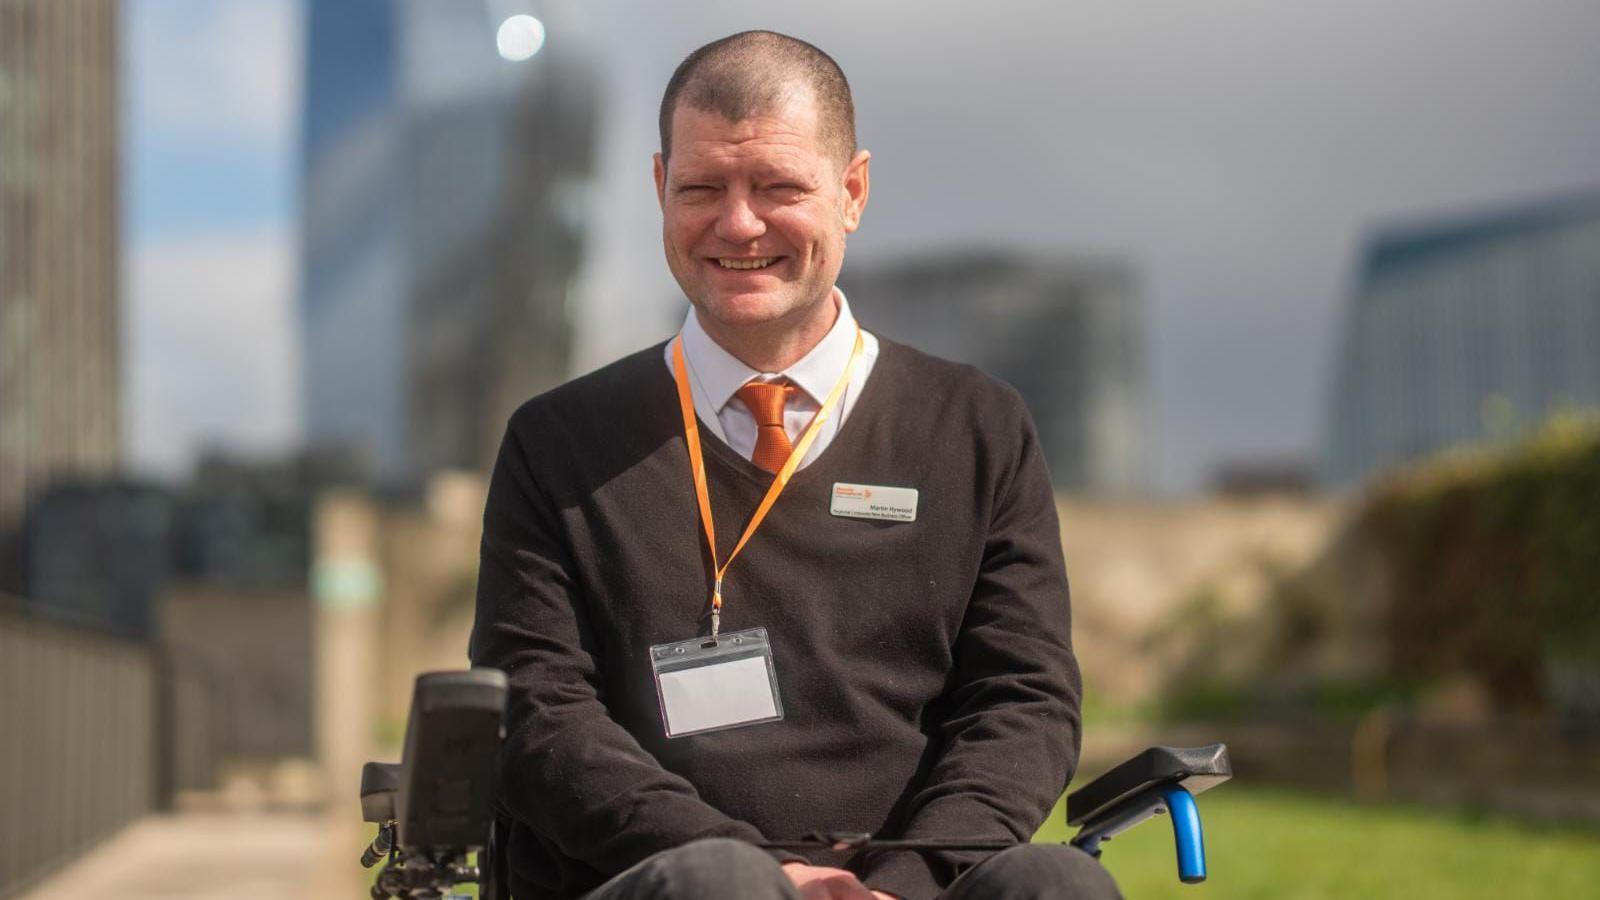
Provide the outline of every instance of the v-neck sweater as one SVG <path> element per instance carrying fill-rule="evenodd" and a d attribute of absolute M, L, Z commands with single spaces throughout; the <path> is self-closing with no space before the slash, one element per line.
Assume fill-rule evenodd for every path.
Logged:
<path fill-rule="evenodd" d="M 815 830 L 869 832 L 881 837 L 1027 840 L 1044 819 L 1075 769 L 1080 739 L 1080 677 L 1070 645 L 1069 596 L 1051 485 L 1033 424 L 1016 391 L 979 371 L 882 339 L 879 359 L 849 419 L 826 450 L 793 478 L 725 577 L 723 631 L 762 626 L 770 634 L 783 720 L 667 739 L 648 657 L 650 646 L 706 634 L 712 567 L 701 528 L 675 388 L 658 344 L 530 400 L 512 416 L 493 472 L 486 507 L 471 661 L 506 671 L 511 688 L 497 796 L 514 823 L 510 849 L 513 894 L 521 900 L 577 897 L 653 853 L 700 838 L 797 839 Z M 701 438 L 720 559 L 730 551 L 773 478 L 720 441 L 702 423 Z M 935 897 L 972 858 L 879 852 L 848 855 L 826 851 L 804 854 L 815 863 L 851 867 L 868 886 L 910 898 Z M 829 499 L 835 483 L 916 488 L 916 520 L 895 522 L 833 516 Z"/>

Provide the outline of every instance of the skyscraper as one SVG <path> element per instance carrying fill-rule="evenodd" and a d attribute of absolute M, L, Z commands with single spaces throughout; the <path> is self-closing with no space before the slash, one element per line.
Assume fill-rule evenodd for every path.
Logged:
<path fill-rule="evenodd" d="M 847 264 L 839 281 L 864 326 L 933 354 L 975 365 L 1016 387 L 1034 418 L 1054 483 L 1062 488 L 1095 492 L 1124 492 L 1144 487 L 1147 479 L 1147 405 L 1141 304 L 1133 271 L 1117 261 L 1075 259 L 1039 260 L 985 252 L 968 252 L 905 260 L 886 266 Z"/>
<path fill-rule="evenodd" d="M 1460 218 L 1381 230 L 1366 250 L 1347 314 L 1324 446 L 1323 470 L 1328 481 L 1343 484 L 1389 466 L 1464 443 L 1514 435 L 1562 409 L 1600 409 L 1600 193 L 1564 197 Z"/>
<path fill-rule="evenodd" d="M 118 4 L 113 0 L 64 3 L 47 0 L 0 0 L 0 542 L 14 534 L 31 498 L 56 477 L 107 472 L 115 467 L 119 456 L 118 327 Z M 16 588 L 16 558 L 5 559 L 0 578 Z"/>
<path fill-rule="evenodd" d="M 407 483 L 441 468 L 488 468 L 507 418 L 519 402 L 567 377 L 571 328 L 566 299 L 579 263 L 583 198 L 591 163 L 596 117 L 593 85 L 576 49 L 559 34 L 532 60 L 512 63 L 497 56 L 492 4 L 419 0 L 353 0 L 309 6 L 302 157 L 303 235 L 301 299 L 305 337 L 307 437 L 315 447 L 343 446 L 365 455 L 379 480 Z"/>

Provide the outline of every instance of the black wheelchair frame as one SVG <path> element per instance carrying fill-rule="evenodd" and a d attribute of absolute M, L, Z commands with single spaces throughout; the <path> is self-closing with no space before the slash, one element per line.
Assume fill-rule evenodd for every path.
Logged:
<path fill-rule="evenodd" d="M 510 823 L 495 814 L 493 787 L 496 758 L 501 744 L 507 683 L 504 674 L 493 668 L 427 673 L 416 680 L 401 763 L 368 762 L 363 769 L 360 792 L 363 817 L 380 828 L 361 858 L 363 867 L 382 865 L 371 888 L 373 898 L 440 898 L 460 884 L 478 884 L 480 900 L 510 900 L 505 851 Z M 1067 796 L 1067 823 L 1080 829 L 1068 842 L 1099 858 L 1104 842 L 1153 816 L 1168 815 L 1173 823 L 1179 879 L 1194 884 L 1207 878 L 1202 826 L 1194 796 L 1230 779 L 1232 772 L 1225 744 L 1194 748 L 1152 747 L 1116 766 Z M 867 834 L 818 831 L 798 840 L 769 842 L 759 846 L 769 849 L 891 849 L 923 852 L 1003 850 L 1015 844 L 966 840 L 878 840 Z"/>

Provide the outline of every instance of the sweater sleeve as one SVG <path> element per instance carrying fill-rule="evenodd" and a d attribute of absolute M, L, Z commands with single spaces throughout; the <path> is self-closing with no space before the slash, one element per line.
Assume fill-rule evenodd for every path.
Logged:
<path fill-rule="evenodd" d="M 619 872 L 654 853 L 698 838 L 718 836 L 761 841 L 757 828 L 730 818 L 701 800 L 690 782 L 666 770 L 622 727 L 610 717 L 600 691 L 603 652 L 586 618 L 582 596 L 554 507 L 537 482 L 518 416 L 512 418 L 493 470 L 485 509 L 476 615 L 469 653 L 474 665 L 502 669 L 508 676 L 510 691 L 497 791 L 501 808 L 570 856 L 607 875 Z"/>
<path fill-rule="evenodd" d="M 1011 422 L 1008 463 L 999 477 L 981 564 L 954 651 L 954 672 L 944 698 L 939 755 L 924 785 L 914 796 L 903 833 L 906 838 L 1029 840 L 1064 790 L 1076 766 L 1080 743 L 1080 673 L 1071 648 L 1069 595 L 1053 491 L 1030 416 L 1012 392 L 1017 417 Z M 864 883 L 915 900 L 934 897 L 963 870 L 983 858 L 969 854 L 928 855 L 904 852 L 872 855 L 862 869 Z"/>

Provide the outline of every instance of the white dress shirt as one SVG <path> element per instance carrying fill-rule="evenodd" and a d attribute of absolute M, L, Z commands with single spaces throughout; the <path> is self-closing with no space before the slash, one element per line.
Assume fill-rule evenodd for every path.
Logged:
<path fill-rule="evenodd" d="M 835 323 L 821 341 L 798 361 L 779 373 L 762 373 L 750 368 L 714 341 L 699 323 L 696 310 L 691 307 L 681 331 L 686 366 L 697 416 L 721 440 L 746 459 L 753 457 L 758 426 L 752 413 L 737 396 L 737 391 L 749 381 L 773 381 L 786 378 L 800 389 L 790 392 L 785 406 L 785 429 L 792 443 L 797 441 L 843 372 L 853 351 L 856 323 L 843 292 L 834 287 L 838 313 Z M 825 422 L 801 463 L 802 468 L 814 461 L 827 447 L 851 413 L 880 351 L 877 338 L 863 329 L 863 353 L 833 415 Z M 666 366 L 673 368 L 671 341 L 665 351 Z"/>

